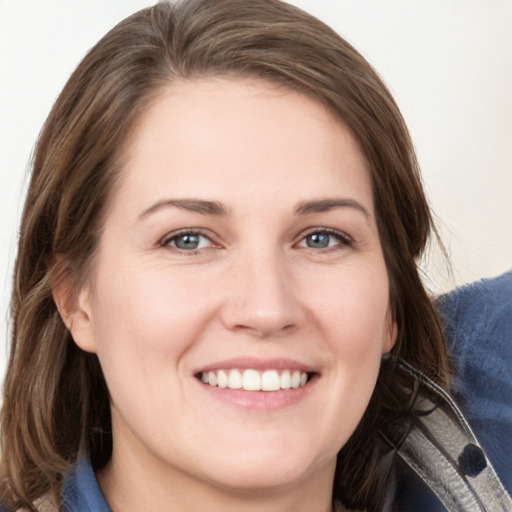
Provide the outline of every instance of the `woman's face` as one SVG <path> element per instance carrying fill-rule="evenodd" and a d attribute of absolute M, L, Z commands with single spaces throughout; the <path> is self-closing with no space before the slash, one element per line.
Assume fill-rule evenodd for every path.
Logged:
<path fill-rule="evenodd" d="M 110 203 L 90 283 L 79 294 L 79 309 L 71 327 L 76 343 L 99 357 L 111 395 L 114 443 L 113 462 L 118 468 L 138 466 L 177 482 L 199 483 L 230 489 L 259 489 L 302 484 L 314 475 L 333 475 L 337 453 L 357 427 L 374 388 L 382 354 L 391 348 L 396 334 L 389 307 L 388 281 L 377 230 L 369 176 L 363 159 L 349 131 L 316 102 L 300 94 L 260 81 L 217 78 L 178 83 L 168 87 L 140 120 L 129 145 L 119 186 Z"/>

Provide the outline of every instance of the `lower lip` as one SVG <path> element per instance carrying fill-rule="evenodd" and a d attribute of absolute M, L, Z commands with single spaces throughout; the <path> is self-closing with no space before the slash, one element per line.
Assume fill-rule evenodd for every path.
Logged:
<path fill-rule="evenodd" d="M 278 410 L 296 404 L 305 398 L 316 384 L 317 377 L 313 377 L 302 387 L 276 391 L 247 391 L 240 389 L 221 388 L 205 384 L 198 380 L 198 384 L 215 399 L 225 402 L 244 409 L 265 410 Z"/>

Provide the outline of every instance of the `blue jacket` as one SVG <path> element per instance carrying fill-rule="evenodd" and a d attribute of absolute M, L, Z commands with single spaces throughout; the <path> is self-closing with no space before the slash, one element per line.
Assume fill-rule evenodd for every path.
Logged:
<path fill-rule="evenodd" d="M 512 271 L 501 276 L 465 286 L 439 298 L 437 306 L 443 321 L 455 370 L 452 393 L 509 495 L 512 495 Z M 446 510 L 423 482 L 411 472 L 406 474 L 399 485 L 395 511 L 442 512 Z"/>

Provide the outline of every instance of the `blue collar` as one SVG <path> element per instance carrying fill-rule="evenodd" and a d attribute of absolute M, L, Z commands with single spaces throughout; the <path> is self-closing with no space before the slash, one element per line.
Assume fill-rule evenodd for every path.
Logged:
<path fill-rule="evenodd" d="M 112 512 L 105 500 L 98 483 L 89 459 L 85 456 L 81 456 L 78 460 L 76 465 L 70 468 L 66 474 L 63 484 L 62 501 L 61 511 L 66 512 Z"/>

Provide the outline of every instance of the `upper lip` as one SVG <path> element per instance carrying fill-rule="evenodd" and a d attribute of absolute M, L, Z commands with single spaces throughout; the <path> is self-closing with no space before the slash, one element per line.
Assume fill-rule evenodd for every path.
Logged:
<path fill-rule="evenodd" d="M 240 370 L 251 369 L 263 371 L 268 370 L 296 370 L 308 373 L 319 372 L 311 366 L 293 359 L 285 358 L 278 358 L 266 359 L 250 357 L 237 357 L 234 358 L 218 361 L 201 367 L 194 371 L 194 374 L 200 374 L 204 372 L 219 370 L 240 369 Z"/>

